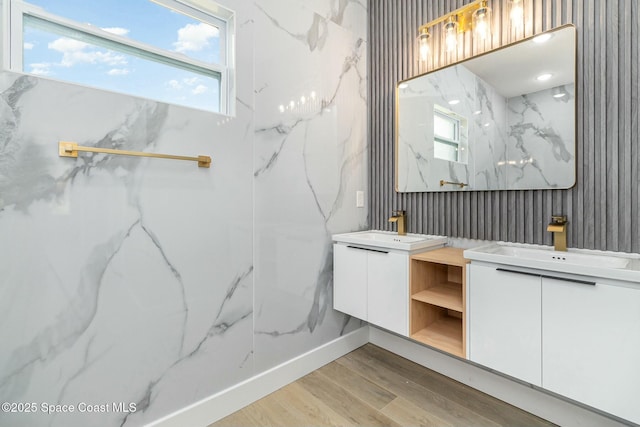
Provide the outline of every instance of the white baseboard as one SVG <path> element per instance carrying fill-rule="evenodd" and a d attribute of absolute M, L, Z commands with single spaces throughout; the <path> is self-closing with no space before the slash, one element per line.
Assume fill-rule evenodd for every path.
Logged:
<path fill-rule="evenodd" d="M 527 384 L 515 381 L 470 363 L 460 360 L 401 337 L 397 336 L 374 327 L 370 327 L 369 339 L 371 343 L 469 386 L 556 424 L 568 427 L 584 427 L 588 426 L 609 427 L 619 427 L 628 425 L 588 409 L 556 397 L 552 395 L 534 388 Z"/>
<path fill-rule="evenodd" d="M 242 382 L 151 423 L 147 427 L 165 427 L 206 426 L 273 392 L 369 342 L 369 325 L 361 328 L 257 375 Z"/>
<path fill-rule="evenodd" d="M 518 382 L 468 362 L 460 360 L 407 339 L 371 326 L 365 326 L 361 328 L 224 390 L 147 425 L 147 427 L 165 427 L 206 426 L 246 406 L 369 342 L 510 404 L 559 425 L 570 427 L 620 427 L 628 425 L 589 409 L 554 396 L 524 383 Z"/>

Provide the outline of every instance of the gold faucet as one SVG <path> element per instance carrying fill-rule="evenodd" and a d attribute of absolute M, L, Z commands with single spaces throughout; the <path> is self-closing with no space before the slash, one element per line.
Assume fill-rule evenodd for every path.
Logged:
<path fill-rule="evenodd" d="M 567 251 L 566 227 L 568 222 L 566 216 L 562 215 L 563 216 L 552 216 L 552 220 L 547 227 L 547 231 L 551 232 L 553 233 L 554 249 L 556 251 Z"/>
<path fill-rule="evenodd" d="M 405 211 L 401 210 L 396 210 L 398 211 L 394 211 L 394 215 L 389 218 L 388 221 L 391 222 L 396 222 L 397 224 L 397 231 L 398 235 L 406 235 L 406 215 Z"/>

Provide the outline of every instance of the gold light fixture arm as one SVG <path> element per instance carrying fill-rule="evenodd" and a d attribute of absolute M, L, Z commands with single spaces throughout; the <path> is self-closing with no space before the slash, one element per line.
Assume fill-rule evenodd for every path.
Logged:
<path fill-rule="evenodd" d="M 194 161 L 198 163 L 198 167 L 210 168 L 211 162 L 211 157 L 202 155 L 195 157 L 173 155 L 153 153 L 131 151 L 112 149 L 80 146 L 76 143 L 72 142 L 59 141 L 59 157 L 78 157 L 78 152 L 88 152 L 132 156 L 143 157 L 160 158 L 178 160 Z"/>
<path fill-rule="evenodd" d="M 465 188 L 463 187 L 468 186 L 468 184 L 460 182 L 453 182 L 442 180 L 440 180 L 440 185 L 441 187 L 447 184 L 450 185 L 455 185 L 460 187 L 461 188 Z"/>
<path fill-rule="evenodd" d="M 419 27 L 419 34 L 423 31 L 427 31 L 429 28 L 447 20 L 452 16 L 456 16 L 459 24 L 458 31 L 462 32 L 466 31 L 471 23 L 471 14 L 484 5 L 486 6 L 486 0 L 476 0 L 451 12 L 427 23 Z"/>

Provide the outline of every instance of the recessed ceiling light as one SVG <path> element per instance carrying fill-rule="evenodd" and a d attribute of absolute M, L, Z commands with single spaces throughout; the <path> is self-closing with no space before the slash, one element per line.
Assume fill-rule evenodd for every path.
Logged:
<path fill-rule="evenodd" d="M 542 34 L 535 37 L 531 40 L 535 43 L 543 43 L 549 40 L 552 36 L 551 34 L 545 33 L 547 34 Z"/>
<path fill-rule="evenodd" d="M 565 96 L 567 94 L 565 89 L 564 86 L 560 86 L 552 88 L 551 92 L 553 97 L 556 98 L 561 98 Z"/>
<path fill-rule="evenodd" d="M 473 112 L 473 115 L 478 115 L 482 113 L 482 112 L 481 110 L 477 110 Z"/>
<path fill-rule="evenodd" d="M 459 103 L 461 101 L 457 99 L 454 99 L 450 101 L 449 100 L 448 104 L 453 105 L 455 105 Z"/>
<path fill-rule="evenodd" d="M 548 73 L 547 73 L 539 75 L 536 79 L 539 81 L 545 81 L 549 80 L 552 76 L 552 74 Z"/>

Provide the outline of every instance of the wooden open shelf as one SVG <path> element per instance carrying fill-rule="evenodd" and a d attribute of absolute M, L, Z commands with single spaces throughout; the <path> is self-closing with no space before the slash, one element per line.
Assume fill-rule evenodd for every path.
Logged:
<path fill-rule="evenodd" d="M 410 335 L 413 339 L 460 357 L 466 357 L 466 266 L 468 262 L 462 255 L 463 249 L 446 247 L 411 256 L 410 269 Z"/>
<path fill-rule="evenodd" d="M 446 316 L 411 335 L 411 338 L 463 358 L 466 357 L 462 340 L 462 324 L 461 319 L 453 317 Z"/>
<path fill-rule="evenodd" d="M 463 312 L 463 294 L 462 289 L 459 283 L 445 282 L 412 295 L 411 299 L 457 311 L 461 313 Z"/>

